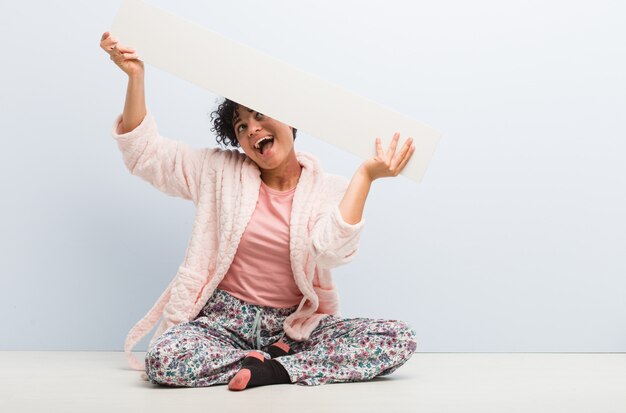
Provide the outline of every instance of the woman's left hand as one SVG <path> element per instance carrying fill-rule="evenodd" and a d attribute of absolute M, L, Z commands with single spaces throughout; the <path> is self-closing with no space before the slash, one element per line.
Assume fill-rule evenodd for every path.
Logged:
<path fill-rule="evenodd" d="M 383 177 L 397 176 L 403 169 L 411 157 L 415 150 L 412 138 L 408 138 L 399 153 L 395 154 L 399 139 L 399 133 L 395 133 L 391 143 L 386 153 L 383 152 L 382 143 L 380 138 L 376 138 L 376 156 L 367 160 L 360 165 L 349 184 L 339 205 L 339 209 L 343 219 L 347 223 L 353 225 L 361 221 L 364 207 L 372 182 L 376 179 Z"/>
<path fill-rule="evenodd" d="M 396 155 L 396 150 L 398 145 L 400 134 L 395 133 L 386 154 L 383 150 L 382 143 L 380 138 L 376 138 L 376 149 L 377 155 L 373 158 L 366 160 L 361 166 L 366 175 L 371 181 L 383 177 L 393 177 L 398 175 L 403 169 L 411 157 L 415 150 L 415 146 L 412 138 L 408 138 L 400 151 Z"/>

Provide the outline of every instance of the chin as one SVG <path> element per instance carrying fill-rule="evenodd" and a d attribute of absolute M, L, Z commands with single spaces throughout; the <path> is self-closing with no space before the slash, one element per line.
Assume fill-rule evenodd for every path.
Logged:
<path fill-rule="evenodd" d="M 265 160 L 261 159 L 257 164 L 265 169 L 273 169 L 279 166 L 285 161 L 284 157 L 280 157 L 280 156 L 275 155 L 269 160 Z"/>
<path fill-rule="evenodd" d="M 280 163 L 273 160 L 272 161 L 267 163 L 265 162 L 259 163 L 261 162 L 257 162 L 257 165 L 262 168 L 268 170 L 274 169 L 280 165 Z"/>

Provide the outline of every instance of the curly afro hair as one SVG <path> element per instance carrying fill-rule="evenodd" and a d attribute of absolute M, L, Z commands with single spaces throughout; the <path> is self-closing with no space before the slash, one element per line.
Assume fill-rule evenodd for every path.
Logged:
<path fill-rule="evenodd" d="M 236 110 L 240 105 L 236 102 L 225 98 L 223 102 L 220 103 L 216 110 L 210 114 L 211 120 L 213 124 L 212 132 L 216 133 L 216 140 L 219 144 L 236 148 L 240 147 L 233 125 L 233 120 Z M 297 129 L 293 127 L 293 138 L 295 141 Z"/>

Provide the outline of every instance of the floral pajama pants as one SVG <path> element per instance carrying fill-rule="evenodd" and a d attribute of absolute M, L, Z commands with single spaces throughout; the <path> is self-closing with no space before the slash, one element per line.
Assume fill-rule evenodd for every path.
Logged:
<path fill-rule="evenodd" d="M 173 326 L 156 339 L 148 351 L 145 358 L 147 377 L 152 383 L 170 386 L 201 387 L 227 383 L 239 371 L 244 357 L 252 350 L 257 350 L 269 359 L 268 346 L 282 338 L 297 354 L 275 358 L 284 366 L 293 383 L 301 385 L 318 385 L 332 383 L 362 381 L 378 376 L 388 375 L 405 363 L 416 350 L 415 332 L 404 321 L 361 318 L 343 318 L 332 316 L 325 317 L 312 333 L 307 341 L 298 342 L 289 338 L 282 329 L 283 322 L 287 316 L 296 310 L 297 306 L 289 308 L 275 308 L 247 303 L 217 288 L 195 320 Z"/>

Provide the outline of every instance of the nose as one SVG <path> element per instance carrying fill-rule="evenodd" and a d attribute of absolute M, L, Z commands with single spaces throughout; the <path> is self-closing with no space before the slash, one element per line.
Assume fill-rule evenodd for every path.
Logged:
<path fill-rule="evenodd" d="M 249 121 L 248 130 L 248 136 L 251 137 L 252 137 L 261 130 L 261 126 L 260 123 L 255 120 L 251 120 Z"/>

